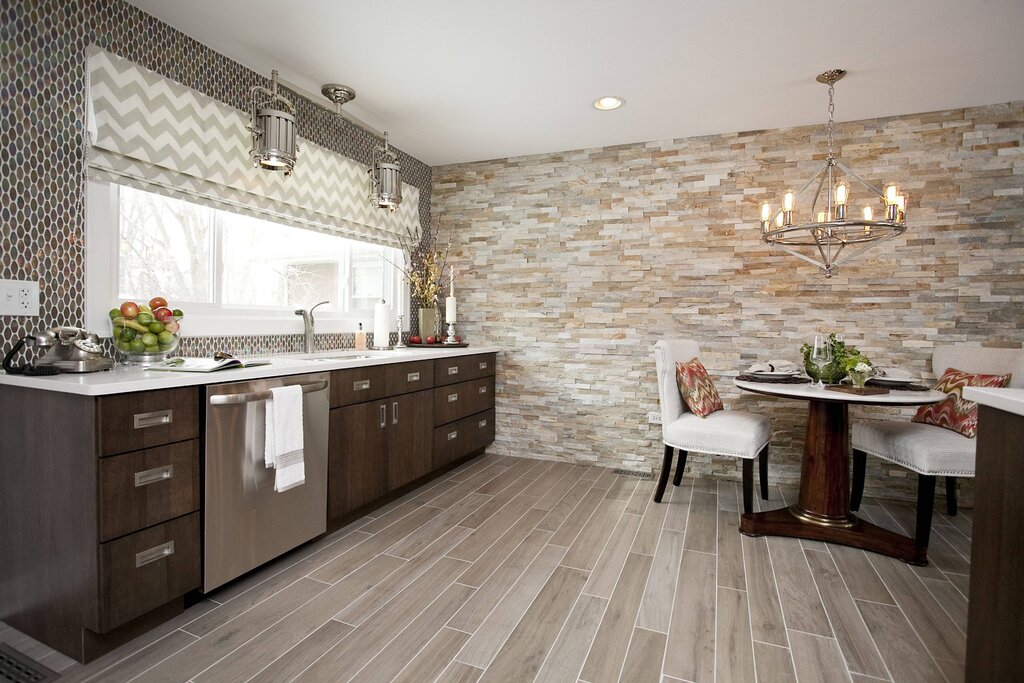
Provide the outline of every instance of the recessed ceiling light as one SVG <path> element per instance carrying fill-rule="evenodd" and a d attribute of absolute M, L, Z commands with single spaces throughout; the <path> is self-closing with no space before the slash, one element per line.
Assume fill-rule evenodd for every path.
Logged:
<path fill-rule="evenodd" d="M 615 96 L 604 96 L 594 101 L 593 106 L 599 110 L 614 110 L 624 105 L 625 101 L 623 98 Z"/>

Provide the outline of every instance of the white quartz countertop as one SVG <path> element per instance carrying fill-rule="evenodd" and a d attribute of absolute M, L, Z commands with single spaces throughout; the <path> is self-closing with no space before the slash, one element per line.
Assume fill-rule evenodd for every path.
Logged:
<path fill-rule="evenodd" d="M 964 398 L 994 408 L 1018 415 L 1024 416 L 1024 388 L 999 388 L 977 387 L 964 387 L 963 393 Z"/>
<path fill-rule="evenodd" d="M 223 383 L 369 366 L 499 352 L 501 348 L 493 346 L 471 346 L 457 349 L 398 349 L 387 351 L 357 351 L 349 349 L 321 352 L 314 354 L 292 354 L 261 356 L 272 360 L 271 364 L 247 368 L 234 368 L 207 373 L 152 371 L 129 366 L 117 366 L 111 370 L 91 373 L 30 377 L 0 373 L 0 386 L 14 386 L 90 396 L 96 396 L 180 387 Z"/>

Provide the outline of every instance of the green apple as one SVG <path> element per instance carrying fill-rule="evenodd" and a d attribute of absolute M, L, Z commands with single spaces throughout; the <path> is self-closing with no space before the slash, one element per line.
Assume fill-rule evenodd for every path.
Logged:
<path fill-rule="evenodd" d="M 158 338 L 156 334 L 149 332 L 141 336 L 142 343 L 146 346 L 154 346 L 158 344 Z"/>
<path fill-rule="evenodd" d="M 140 353 L 144 351 L 146 346 L 141 338 L 136 338 L 129 343 L 130 347 L 130 351 L 136 353 Z"/>
<path fill-rule="evenodd" d="M 164 330 L 158 334 L 158 340 L 161 345 L 167 345 L 171 344 L 174 340 L 174 335 L 170 332 Z"/>

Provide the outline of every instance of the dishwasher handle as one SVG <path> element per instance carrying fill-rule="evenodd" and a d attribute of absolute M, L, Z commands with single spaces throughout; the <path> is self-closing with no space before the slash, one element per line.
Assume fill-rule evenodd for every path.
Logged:
<path fill-rule="evenodd" d="M 209 400 L 211 405 L 226 405 L 241 404 L 269 400 L 272 398 L 272 393 L 268 391 L 234 394 L 223 394 L 211 396 Z M 288 386 L 301 386 L 303 394 L 312 393 L 326 389 L 329 383 L 326 380 L 319 381 L 306 384 L 290 385 Z"/>

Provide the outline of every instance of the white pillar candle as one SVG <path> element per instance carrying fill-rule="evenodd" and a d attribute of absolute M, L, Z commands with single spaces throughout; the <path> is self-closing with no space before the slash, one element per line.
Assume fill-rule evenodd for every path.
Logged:
<path fill-rule="evenodd" d="M 453 295 L 446 298 L 446 309 L 445 318 L 447 322 L 452 323 L 457 322 L 456 313 L 456 299 Z"/>

